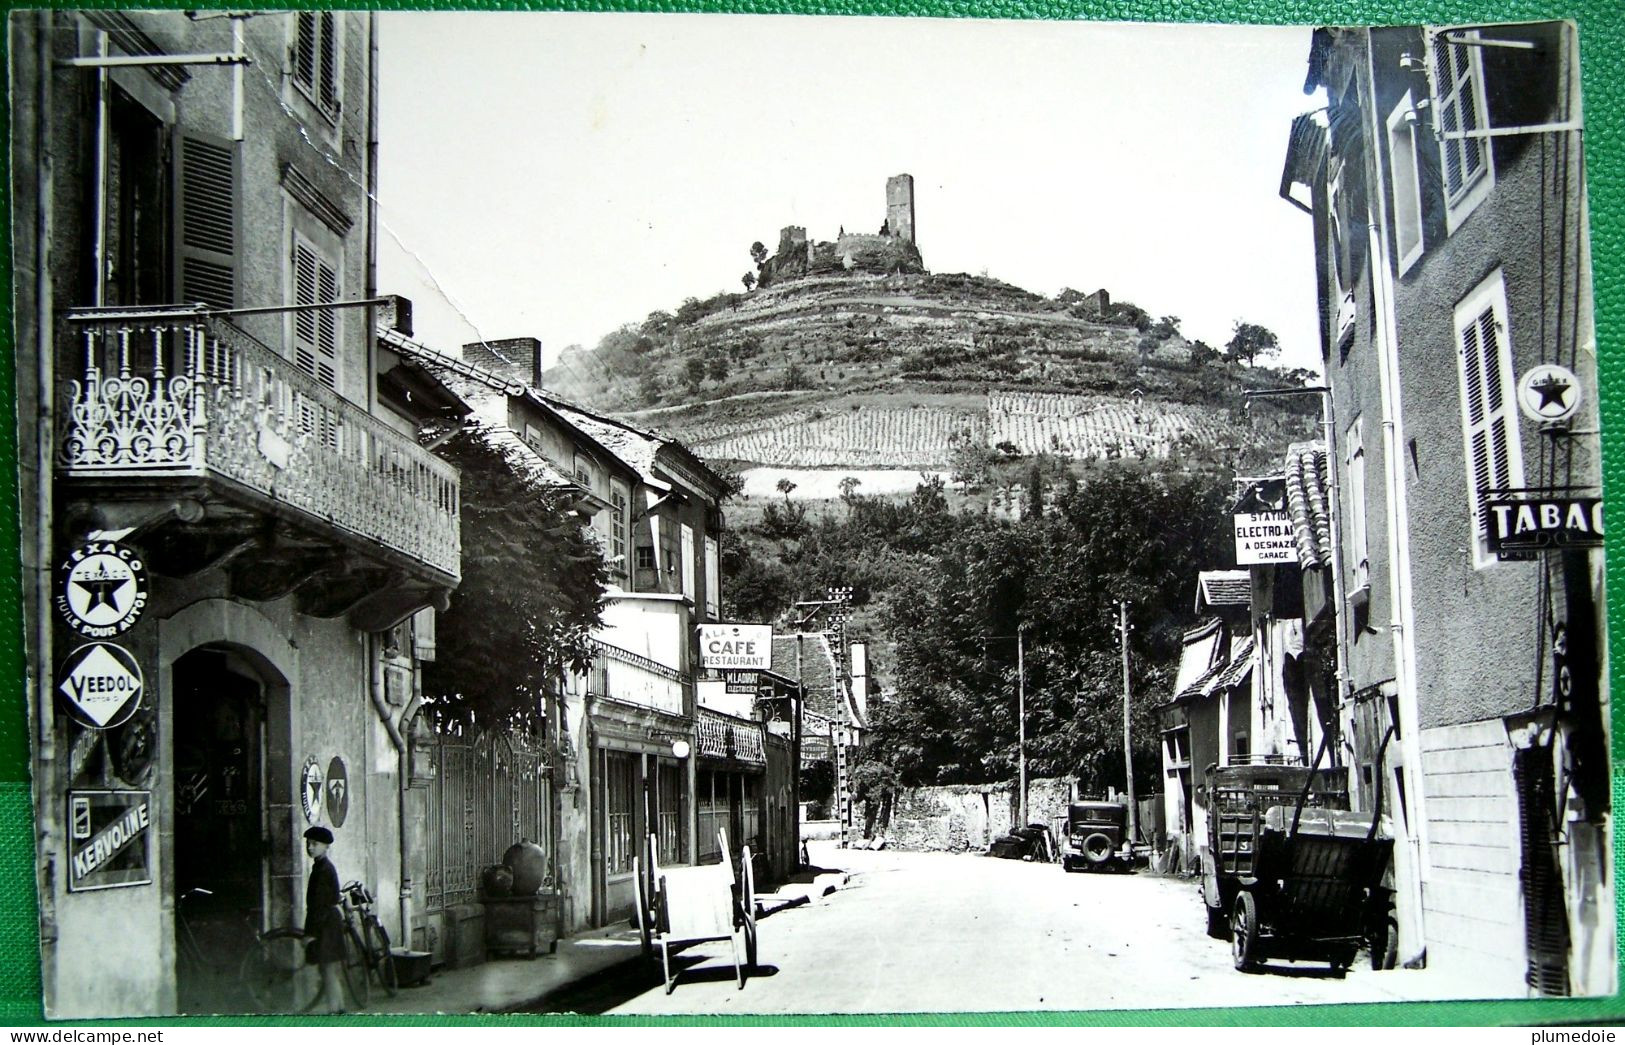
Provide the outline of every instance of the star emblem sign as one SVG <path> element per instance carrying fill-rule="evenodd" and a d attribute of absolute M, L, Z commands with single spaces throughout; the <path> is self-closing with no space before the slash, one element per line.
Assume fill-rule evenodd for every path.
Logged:
<path fill-rule="evenodd" d="M 1532 384 L 1530 388 L 1540 396 L 1540 403 L 1537 409 L 1544 414 L 1548 407 L 1556 407 L 1555 412 L 1561 412 L 1567 408 L 1567 396 L 1572 385 L 1551 374 L 1546 374 L 1541 381 Z"/>
<path fill-rule="evenodd" d="M 1561 424 L 1573 417 L 1582 403 L 1585 393 L 1580 381 L 1572 370 L 1557 364 L 1546 363 L 1534 366 L 1522 375 L 1517 387 L 1517 400 L 1524 415 L 1540 424 Z"/>

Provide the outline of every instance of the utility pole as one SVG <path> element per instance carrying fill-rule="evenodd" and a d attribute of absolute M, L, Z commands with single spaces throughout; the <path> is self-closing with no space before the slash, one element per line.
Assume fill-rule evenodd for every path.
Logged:
<path fill-rule="evenodd" d="M 1024 657 L 1023 632 L 1024 625 L 1018 624 L 1016 637 L 1018 656 L 1018 759 L 1019 789 L 1018 810 L 1019 826 L 1024 827 L 1028 824 L 1028 795 L 1025 750 L 1026 733 L 1025 728 Z"/>
<path fill-rule="evenodd" d="M 1129 839 L 1132 844 L 1138 837 L 1138 821 L 1131 747 L 1131 718 L 1130 658 L 1128 638 L 1129 628 L 1127 617 L 1127 600 L 1119 602 L 1119 620 L 1118 624 L 1122 653 L 1123 687 L 1123 745 L 1128 813 Z"/>

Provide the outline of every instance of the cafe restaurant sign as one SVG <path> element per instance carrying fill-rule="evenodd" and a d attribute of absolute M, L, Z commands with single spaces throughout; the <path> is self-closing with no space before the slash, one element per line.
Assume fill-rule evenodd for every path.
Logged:
<path fill-rule="evenodd" d="M 1576 497 L 1533 490 L 1507 495 L 1486 497 L 1484 507 L 1489 548 L 1502 557 L 1517 557 L 1523 553 L 1555 549 L 1601 547 L 1604 539 L 1602 498 L 1595 496 Z"/>
<path fill-rule="evenodd" d="M 1290 562 L 1295 560 L 1295 545 L 1291 520 L 1286 512 L 1258 512 L 1254 513 L 1235 513 L 1233 517 L 1237 566 L 1243 566 Z"/>
<path fill-rule="evenodd" d="M 706 669 L 759 671 L 771 668 L 772 651 L 772 625 L 734 624 L 699 624 L 701 666 Z"/>

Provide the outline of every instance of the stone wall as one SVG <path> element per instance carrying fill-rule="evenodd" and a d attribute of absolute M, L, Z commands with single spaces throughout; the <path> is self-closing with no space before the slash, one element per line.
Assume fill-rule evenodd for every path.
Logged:
<path fill-rule="evenodd" d="M 879 810 L 872 829 L 873 837 L 884 838 L 892 848 L 926 851 L 981 851 L 1017 825 L 1016 788 L 1013 781 L 994 784 L 933 786 L 905 790 L 895 797 L 890 810 Z M 1073 782 L 1064 778 L 1029 779 L 1028 784 L 1028 821 L 1053 827 L 1063 819 L 1075 788 Z"/>

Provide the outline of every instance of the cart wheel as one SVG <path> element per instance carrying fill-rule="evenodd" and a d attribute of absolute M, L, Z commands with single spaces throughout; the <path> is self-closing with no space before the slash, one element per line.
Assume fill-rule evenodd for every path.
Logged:
<path fill-rule="evenodd" d="M 1256 900 L 1250 892 L 1244 890 L 1237 894 L 1231 920 L 1232 949 L 1234 966 L 1239 971 L 1251 971 L 1258 963 L 1258 935 L 1259 927 Z"/>
<path fill-rule="evenodd" d="M 1220 940 L 1230 939 L 1229 922 L 1222 907 L 1217 908 L 1208 906 L 1204 899 L 1203 904 L 1206 915 L 1207 925 L 1206 931 L 1210 938 Z"/>
<path fill-rule="evenodd" d="M 650 928 L 650 911 L 649 900 L 645 895 L 640 859 L 634 856 L 633 865 L 634 899 L 634 914 L 640 935 L 641 951 L 643 957 L 647 959 L 653 957 L 653 951 Z"/>

